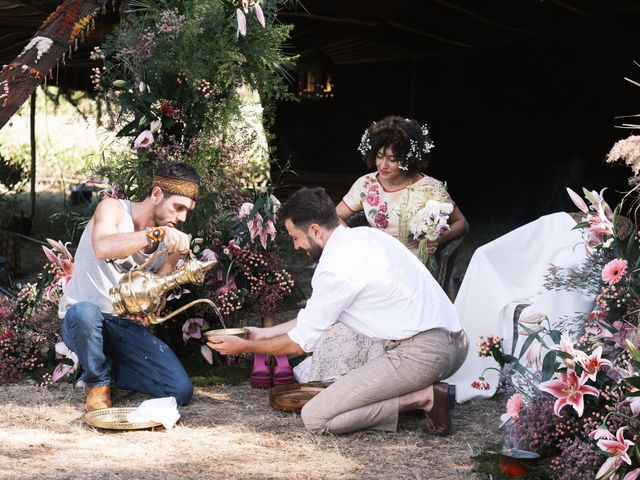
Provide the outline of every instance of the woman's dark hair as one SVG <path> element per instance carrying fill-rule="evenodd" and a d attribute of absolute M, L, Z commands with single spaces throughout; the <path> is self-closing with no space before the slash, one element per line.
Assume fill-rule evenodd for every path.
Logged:
<path fill-rule="evenodd" d="M 381 149 L 391 148 L 396 159 L 399 163 L 399 167 L 407 176 L 425 170 L 430 160 L 430 151 L 434 147 L 426 125 L 422 125 L 415 121 L 398 116 L 387 116 L 381 120 L 373 123 L 365 130 L 358 148 L 363 157 L 364 161 L 369 168 L 375 168 L 377 152 Z"/>
<path fill-rule="evenodd" d="M 322 187 L 303 187 L 291 195 L 278 212 L 278 215 L 283 222 L 288 219 L 293 223 L 296 228 L 303 229 L 307 229 L 310 225 L 315 223 L 325 228 L 330 229 L 336 228 L 339 224 L 339 221 L 334 203 Z"/>

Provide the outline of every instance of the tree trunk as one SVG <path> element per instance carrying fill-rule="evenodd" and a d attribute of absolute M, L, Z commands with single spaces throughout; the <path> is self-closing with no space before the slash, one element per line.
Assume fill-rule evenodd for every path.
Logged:
<path fill-rule="evenodd" d="M 104 10 L 107 0 L 66 0 L 48 17 L 20 55 L 16 57 L 12 63 L 5 65 L 0 73 L 0 129 L 4 126 L 11 117 L 41 83 L 45 83 L 46 77 L 50 76 L 54 67 L 58 67 L 61 59 L 64 66 L 67 55 L 71 56 L 73 50 L 77 48 L 78 40 L 83 40 L 85 35 L 94 24 L 94 18 L 100 11 Z"/>

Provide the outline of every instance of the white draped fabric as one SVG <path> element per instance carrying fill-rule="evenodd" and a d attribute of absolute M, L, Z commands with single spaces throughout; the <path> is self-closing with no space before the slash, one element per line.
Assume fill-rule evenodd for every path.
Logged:
<path fill-rule="evenodd" d="M 487 367 L 498 367 L 497 363 L 491 358 L 479 358 L 477 345 L 480 336 L 496 335 L 504 338 L 504 351 L 510 353 L 513 348 L 514 324 L 514 312 L 518 304 L 527 304 L 519 318 L 538 313 L 547 315 L 552 325 L 560 318 L 590 311 L 594 301 L 576 292 L 564 292 L 548 291 L 542 285 L 550 264 L 565 267 L 577 265 L 583 262 L 586 254 L 580 230 L 571 230 L 577 223 L 567 214 L 562 212 L 544 216 L 478 248 L 473 255 L 455 301 L 460 320 L 468 336 L 471 345 L 467 359 L 458 372 L 445 381 L 456 385 L 457 401 L 464 402 L 474 398 L 492 397 L 495 392 L 499 375 L 496 371 L 489 371 L 483 376 L 491 385 L 490 390 L 476 390 L 471 387 L 471 383 L 480 376 Z M 525 337 L 520 335 L 514 352 L 518 354 Z"/>

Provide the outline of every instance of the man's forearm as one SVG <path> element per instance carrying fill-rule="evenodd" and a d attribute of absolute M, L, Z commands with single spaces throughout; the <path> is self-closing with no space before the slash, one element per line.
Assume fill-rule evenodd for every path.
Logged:
<path fill-rule="evenodd" d="M 293 319 L 284 323 L 265 328 L 262 331 L 262 339 L 270 339 L 287 333 L 297 325 L 297 319 Z"/>
<path fill-rule="evenodd" d="M 117 233 L 105 236 L 94 242 L 94 250 L 97 258 L 102 259 L 113 259 L 124 258 L 136 252 L 147 248 L 149 245 L 144 231 L 137 231 L 139 232 Z"/>
<path fill-rule="evenodd" d="M 289 336 L 286 333 L 275 337 L 259 340 L 246 340 L 246 353 L 254 353 L 270 355 L 301 355 L 305 353 L 303 349 L 296 343 L 291 340 Z"/>

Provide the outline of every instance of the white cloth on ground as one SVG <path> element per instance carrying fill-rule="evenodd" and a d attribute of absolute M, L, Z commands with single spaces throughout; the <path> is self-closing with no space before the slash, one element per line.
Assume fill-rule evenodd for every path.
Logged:
<path fill-rule="evenodd" d="M 142 423 L 151 421 L 161 423 L 167 429 L 173 428 L 180 416 L 177 407 L 177 403 L 175 397 L 168 397 L 158 398 L 147 400 L 141 403 L 137 409 L 127 414 L 127 421 L 134 423 Z"/>
<path fill-rule="evenodd" d="M 566 213 L 561 212 L 542 217 L 478 248 L 473 255 L 454 303 L 462 325 L 468 336 L 471 347 L 466 361 L 456 373 L 444 381 L 456 385 L 457 401 L 464 402 L 474 398 L 493 397 L 498 381 L 499 373 L 492 370 L 485 373 L 484 377 L 490 384 L 490 390 L 479 390 L 471 388 L 471 383 L 481 375 L 486 368 L 499 366 L 492 358 L 480 358 L 477 353 L 477 345 L 480 336 L 496 335 L 504 338 L 503 351 L 510 353 L 513 347 L 514 324 L 513 315 L 517 304 L 528 304 L 519 318 L 536 313 L 546 314 L 552 324 L 565 315 L 573 315 L 589 311 L 594 301 L 576 292 L 556 292 L 546 290 L 543 285 L 550 263 L 562 267 L 576 266 L 584 261 L 586 254 L 580 230 L 571 230 L 577 223 Z M 520 336 L 517 343 L 521 346 L 524 336 Z M 516 355 L 520 353 L 517 345 Z"/>

